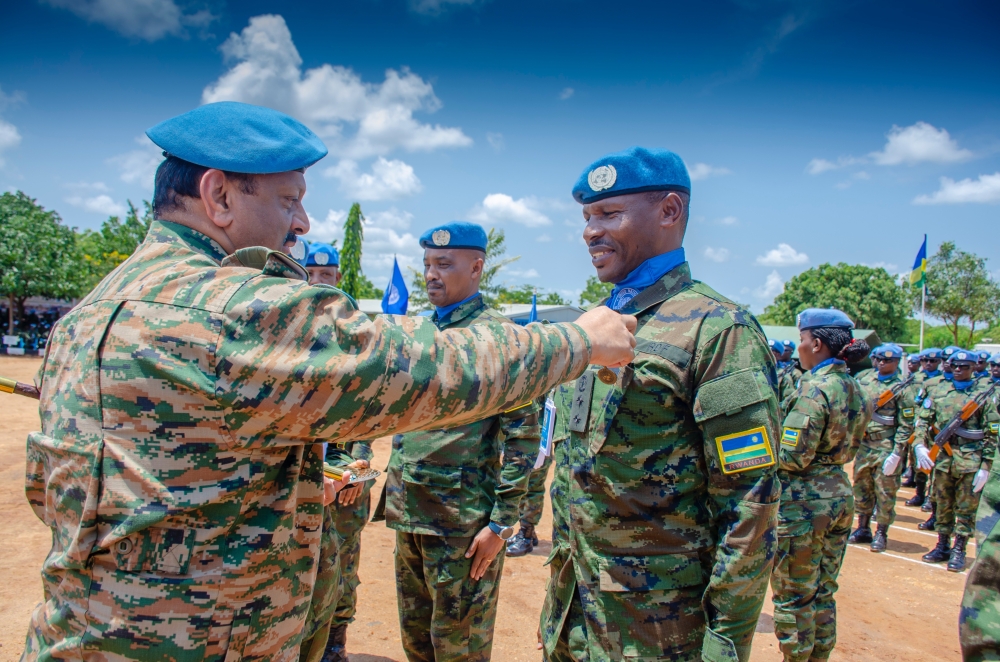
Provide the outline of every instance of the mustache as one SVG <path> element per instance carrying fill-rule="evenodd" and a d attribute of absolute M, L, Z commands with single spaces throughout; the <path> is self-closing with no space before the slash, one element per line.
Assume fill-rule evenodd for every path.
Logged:
<path fill-rule="evenodd" d="M 297 241 L 297 236 L 295 232 L 289 231 L 286 235 L 284 241 L 285 244 L 289 244 L 289 243 L 294 245 Z"/>
<path fill-rule="evenodd" d="M 606 247 L 614 250 L 614 245 L 606 239 L 595 239 L 588 243 L 588 248 Z"/>

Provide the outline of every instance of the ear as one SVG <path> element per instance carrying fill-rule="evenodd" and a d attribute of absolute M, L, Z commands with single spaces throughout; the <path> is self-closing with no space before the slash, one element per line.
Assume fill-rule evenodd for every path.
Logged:
<path fill-rule="evenodd" d="M 217 226 L 221 228 L 227 228 L 234 220 L 231 202 L 231 195 L 230 184 L 222 171 L 215 169 L 210 169 L 205 172 L 200 182 L 199 191 L 202 204 L 209 219 Z"/>
<path fill-rule="evenodd" d="M 483 273 L 484 267 L 484 258 L 478 258 L 472 262 L 471 276 L 478 278 L 481 278 Z"/>
<path fill-rule="evenodd" d="M 685 216 L 685 207 L 683 199 L 678 193 L 671 191 L 661 200 L 659 209 L 662 227 L 672 227 L 683 223 Z"/>

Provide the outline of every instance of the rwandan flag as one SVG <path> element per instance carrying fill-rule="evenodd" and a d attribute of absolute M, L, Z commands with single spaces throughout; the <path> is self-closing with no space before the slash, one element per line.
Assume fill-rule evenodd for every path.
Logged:
<path fill-rule="evenodd" d="M 920 284 L 922 287 L 925 283 L 927 263 L 927 236 L 925 235 L 923 243 L 917 255 L 909 278 L 911 285 L 915 285 Z"/>

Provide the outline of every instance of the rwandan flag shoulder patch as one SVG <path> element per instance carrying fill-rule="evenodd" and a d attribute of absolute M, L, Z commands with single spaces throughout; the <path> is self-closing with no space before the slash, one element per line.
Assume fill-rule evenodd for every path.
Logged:
<path fill-rule="evenodd" d="M 993 434 L 997 434 L 1000 433 L 1000 423 L 990 423 L 990 430 Z"/>
<path fill-rule="evenodd" d="M 765 428 L 759 427 L 753 429 L 715 438 L 723 473 L 728 475 L 775 464 L 774 453 Z"/>
<path fill-rule="evenodd" d="M 801 430 L 793 428 L 788 428 L 784 428 L 781 441 L 782 445 L 794 447 L 798 446 L 799 437 L 801 433 Z"/>
<path fill-rule="evenodd" d="M 914 412 L 913 408 L 904 408 L 902 411 L 902 416 L 906 418 L 911 418 L 914 416 Z"/>

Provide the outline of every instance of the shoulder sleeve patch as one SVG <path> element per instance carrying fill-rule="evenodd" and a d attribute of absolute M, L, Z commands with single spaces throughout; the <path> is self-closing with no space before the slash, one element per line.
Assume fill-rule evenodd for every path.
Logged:
<path fill-rule="evenodd" d="M 914 415 L 914 409 L 912 408 L 903 408 L 901 411 L 901 415 L 905 418 L 912 418 Z"/>
<path fill-rule="evenodd" d="M 996 434 L 1000 433 L 1000 423 L 990 423 L 989 425 L 991 433 Z"/>
<path fill-rule="evenodd" d="M 722 470 L 724 474 L 732 474 L 773 465 L 775 461 L 774 451 L 764 426 L 755 428 L 715 438 Z"/>
<path fill-rule="evenodd" d="M 811 419 L 808 415 L 793 410 L 786 415 L 783 425 L 786 428 L 790 428 L 802 430 L 807 428 Z"/>
<path fill-rule="evenodd" d="M 801 433 L 801 429 L 784 427 L 781 441 L 782 445 L 794 447 L 798 445 L 799 438 Z"/>
<path fill-rule="evenodd" d="M 751 405 L 764 401 L 771 392 L 769 387 L 765 393 L 753 369 L 745 369 L 712 380 L 702 384 L 696 395 L 693 411 L 696 422 L 700 423 L 720 415 L 732 415 Z M 762 379 L 766 382 L 766 378 L 761 375 Z"/>

